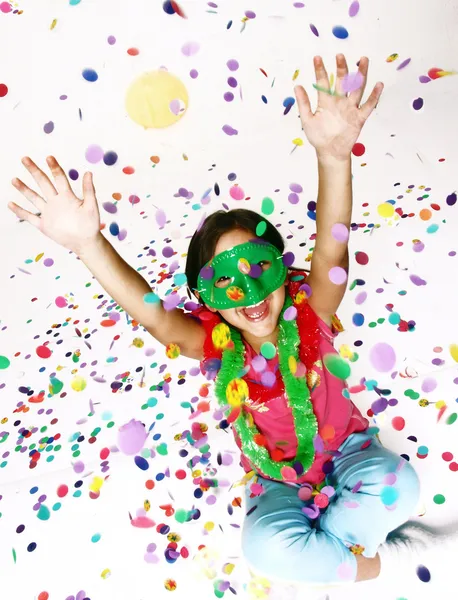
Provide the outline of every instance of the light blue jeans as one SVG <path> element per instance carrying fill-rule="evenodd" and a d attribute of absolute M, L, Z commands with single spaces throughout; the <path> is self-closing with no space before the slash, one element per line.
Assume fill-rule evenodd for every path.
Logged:
<path fill-rule="evenodd" d="M 298 484 L 290 485 L 258 477 L 266 491 L 260 496 L 250 498 L 249 484 L 246 488 L 246 513 L 255 506 L 255 510 L 245 518 L 242 534 L 242 549 L 248 565 L 268 579 L 314 584 L 336 584 L 355 581 L 357 569 L 355 554 L 361 554 L 366 557 L 374 557 L 380 544 L 384 543 L 388 534 L 408 520 L 419 501 L 420 487 L 418 476 L 410 463 L 395 453 L 383 447 L 376 436 L 365 433 L 357 433 L 349 436 L 339 449 L 342 455 L 332 459 L 334 470 L 326 479 L 326 484 L 334 487 L 336 492 L 321 515 L 313 521 L 302 512 L 302 508 L 313 503 L 313 498 L 305 503 L 298 497 Z M 369 440 L 371 445 L 364 449 L 360 447 Z"/>

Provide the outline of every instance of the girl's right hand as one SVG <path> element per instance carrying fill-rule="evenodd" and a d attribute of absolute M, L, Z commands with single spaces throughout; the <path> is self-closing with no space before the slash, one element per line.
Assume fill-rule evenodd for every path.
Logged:
<path fill-rule="evenodd" d="M 32 190 L 20 180 L 16 178 L 12 180 L 12 185 L 26 197 L 39 211 L 39 215 L 29 212 L 12 202 L 8 202 L 8 207 L 21 219 L 28 221 L 48 237 L 59 244 L 79 255 L 85 248 L 96 240 L 100 232 L 100 216 L 91 172 L 85 173 L 83 179 L 83 201 L 76 197 L 63 170 L 54 157 L 50 156 L 46 159 L 54 179 L 54 184 L 48 177 L 29 157 L 23 157 L 22 162 L 41 189 L 43 196 Z"/>

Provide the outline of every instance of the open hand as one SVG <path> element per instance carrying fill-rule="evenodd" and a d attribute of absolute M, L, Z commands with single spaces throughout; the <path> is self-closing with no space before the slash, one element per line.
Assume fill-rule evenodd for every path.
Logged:
<path fill-rule="evenodd" d="M 21 219 L 26 220 L 55 242 L 78 254 L 89 243 L 93 242 L 98 236 L 100 229 L 100 216 L 91 173 L 85 173 L 83 180 L 83 201 L 76 197 L 62 168 L 54 157 L 48 157 L 47 162 L 54 179 L 54 184 L 47 176 L 29 157 L 23 157 L 22 162 L 37 183 L 42 192 L 43 197 L 31 189 L 20 180 L 16 178 L 12 180 L 12 185 L 26 197 L 38 209 L 39 214 L 32 213 L 10 201 L 7 206 Z"/>
<path fill-rule="evenodd" d="M 376 106 L 382 93 L 384 84 L 378 81 L 367 101 L 359 108 L 366 84 L 369 61 L 368 57 L 362 57 L 359 64 L 359 69 L 357 73 L 348 74 L 348 66 L 344 55 L 339 53 L 336 57 L 337 73 L 335 91 L 332 92 L 325 66 L 320 56 L 314 57 L 314 62 L 318 95 L 318 104 L 315 114 L 312 113 L 309 98 L 303 86 L 295 86 L 295 92 L 303 129 L 308 140 L 315 148 L 319 157 L 341 160 L 348 159 L 364 125 Z"/>

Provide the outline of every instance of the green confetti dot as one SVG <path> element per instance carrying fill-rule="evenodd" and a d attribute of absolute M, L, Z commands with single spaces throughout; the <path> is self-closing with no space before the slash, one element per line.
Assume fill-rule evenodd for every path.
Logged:
<path fill-rule="evenodd" d="M 409 389 L 404 392 L 404 395 L 412 399 L 417 400 L 419 397 L 420 399 L 420 394 L 411 389 Z"/>
<path fill-rule="evenodd" d="M 445 503 L 445 497 L 441 494 L 436 494 L 433 499 L 434 502 L 439 505 Z"/>
<path fill-rule="evenodd" d="M 163 444 L 159 444 L 156 449 L 159 455 L 166 456 L 168 453 L 167 444 L 165 443 L 161 443 Z"/>
<path fill-rule="evenodd" d="M 10 361 L 6 356 L 0 355 L 0 369 L 5 369 L 9 367 L 10 365 Z"/>
<path fill-rule="evenodd" d="M 186 510 L 182 509 L 178 509 L 175 513 L 175 517 L 176 521 L 180 523 L 184 523 L 187 519 L 188 515 L 188 513 Z"/>
<path fill-rule="evenodd" d="M 276 349 L 275 345 L 270 342 L 266 342 L 261 345 L 260 352 L 263 357 L 267 359 L 272 359 L 276 354 Z"/>
<path fill-rule="evenodd" d="M 446 424 L 450 425 L 454 423 L 457 419 L 457 413 L 452 413 L 446 420 Z"/>
<path fill-rule="evenodd" d="M 265 221 L 260 221 L 256 227 L 255 234 L 256 232 L 256 236 L 261 237 L 265 232 L 267 228 L 267 225 Z"/>
<path fill-rule="evenodd" d="M 268 215 L 272 214 L 274 211 L 274 203 L 272 199 L 268 197 L 265 197 L 262 202 L 261 210 L 263 214 Z"/>
<path fill-rule="evenodd" d="M 45 521 L 49 519 L 51 514 L 49 508 L 42 504 L 39 509 L 37 515 L 37 516 L 40 520 Z"/>
<path fill-rule="evenodd" d="M 351 368 L 349 364 L 344 360 L 340 356 L 332 354 L 328 354 L 323 357 L 323 361 L 328 371 L 333 375 L 339 379 L 344 380 L 348 378 L 351 373 Z"/>

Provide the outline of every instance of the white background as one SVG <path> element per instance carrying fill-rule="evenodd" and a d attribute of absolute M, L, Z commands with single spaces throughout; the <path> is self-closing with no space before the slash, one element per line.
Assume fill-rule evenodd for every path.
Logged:
<path fill-rule="evenodd" d="M 335 71 L 335 53 L 344 52 L 352 72 L 361 55 L 371 58 L 366 97 L 378 80 L 386 84 L 382 99 L 359 139 L 367 148 L 364 157 L 353 157 L 354 195 L 353 222 L 377 225 L 352 232 L 350 282 L 360 277 L 366 284 L 348 292 L 338 313 L 346 330 L 335 340 L 338 349 L 347 343 L 360 357 L 352 366 L 351 385 L 366 376 L 400 401 L 376 419 L 384 444 L 409 456 L 422 479 L 422 498 L 417 517 L 434 525 L 457 520 L 458 475 L 441 456 L 446 451 L 458 456 L 457 423 L 448 426 L 445 419 L 457 409 L 458 369 L 449 352 L 449 344 L 458 344 L 457 291 L 457 246 L 458 206 L 446 206 L 446 197 L 457 189 L 457 75 L 421 84 L 418 78 L 434 66 L 447 71 L 458 70 L 457 1 L 363 0 L 357 17 L 348 17 L 349 1 L 320 0 L 298 10 L 290 0 L 221 1 L 215 15 L 203 0 L 181 2 L 188 19 L 165 14 L 159 1 L 84 0 L 75 7 L 65 2 L 20 0 L 21 15 L 0 13 L 0 83 L 6 83 L 10 93 L 0 100 L 0 219 L 2 260 L 0 266 L 0 354 L 8 357 L 12 365 L 0 373 L 0 430 L 10 434 L 0 446 L 0 597 L 10 600 L 33 600 L 46 590 L 51 600 L 61 600 L 84 590 L 90 600 L 168 598 L 163 582 L 170 577 L 178 583 L 174 598 L 212 598 L 215 579 L 230 580 L 239 597 L 247 597 L 248 574 L 240 556 L 240 533 L 245 505 L 229 516 L 226 506 L 245 489 L 228 487 L 243 475 L 232 435 L 217 430 L 211 411 L 199 420 L 208 423 L 212 462 L 220 482 L 214 507 L 194 498 L 190 471 L 183 482 L 174 477 L 175 470 L 187 467 L 177 451 L 186 447 L 192 457 L 197 451 L 173 437 L 190 427 L 189 412 L 179 404 L 196 396 L 205 378 L 188 374 L 198 364 L 187 359 L 168 360 L 163 347 L 140 328 L 135 331 L 123 312 L 115 328 L 101 327 L 110 300 L 80 260 L 7 211 L 8 200 L 32 208 L 9 183 L 15 175 L 34 185 L 19 160 L 28 154 L 44 169 L 46 155 L 54 154 L 65 170 L 76 169 L 81 175 L 74 188 L 80 195 L 82 173 L 92 170 L 100 204 L 122 193 L 115 218 L 101 210 L 106 235 L 125 259 L 151 282 L 177 258 L 183 271 L 188 240 L 204 214 L 226 205 L 260 210 L 263 196 L 274 198 L 276 210 L 272 217 L 301 266 L 313 244 L 314 223 L 307 215 L 307 203 L 317 198 L 317 171 L 314 151 L 307 143 L 292 154 L 292 139 L 302 136 L 296 106 L 284 117 L 282 101 L 293 94 L 292 76 L 296 69 L 314 104 L 312 56 L 321 54 L 330 73 Z M 137 75 L 164 66 L 186 84 L 190 99 L 188 111 L 178 124 L 163 130 L 144 130 L 130 119 L 123 108 L 126 90 Z M 327 591 L 331 599 L 369 597 L 418 599 L 441 593 L 454 598 L 450 557 L 440 548 L 427 559 L 433 579 L 427 585 L 401 569 L 391 591 L 378 585 Z M 109 475 L 97 500 L 89 499 L 89 483 L 100 471 L 100 449 L 116 445 L 118 427 L 136 417 L 162 435 L 158 443 L 150 435 L 145 448 L 168 443 L 168 456 L 151 459 L 149 471 L 141 472 L 130 457 L 111 453 Z M 191 553 L 170 566 L 163 559 L 167 540 L 154 529 L 134 529 L 129 520 L 148 498 L 151 504 L 150 516 L 158 523 L 167 522 Z M 44 452 L 36 469 L 30 471 L 27 446 L 40 441 L 39 431 L 23 441 L 17 429 L 46 426 L 46 435 L 60 434 L 61 452 Z M 393 374 L 376 373 L 368 359 L 370 347 L 379 340 L 392 344 L 398 359 Z M 76 431 L 86 437 L 79 447 L 85 467 L 81 497 L 75 499 L 72 448 Z M 86 163 L 85 152 L 91 143 L 119 153 L 114 167 Z M 175 509 L 201 508 L 201 519 L 183 525 L 165 516 L 159 505 L 172 502 Z M 389 221 L 379 216 L 377 206 L 390 199 L 413 217 Z M 401 332 L 387 321 L 390 303 L 405 321 L 416 321 L 415 331 Z M 110 382 L 129 371 L 134 390 L 112 394 Z M 65 398 L 47 396 L 51 372 L 64 382 Z M 235 202 L 229 195 L 231 171 L 250 201 Z M 40 521 L 32 507 L 42 493 L 51 512 L 49 521 Z M 203 543 L 218 555 L 207 573 L 197 548 Z M 28 404 L 20 385 L 46 394 L 42 404 Z M 374 391 L 352 397 L 364 413 L 377 398 Z M 298 205 L 288 203 L 289 184 L 299 183 L 305 188 Z M 149 492 L 144 482 L 168 467 L 171 475 Z M 223 98 L 230 74 L 240 82 L 230 105 Z M 433 404 L 424 409 L 403 394 L 410 387 Z M 113 219 L 129 233 L 122 243 L 107 231 Z M 217 182 L 222 192 L 203 207 L 199 198 Z M 61 483 L 71 488 L 59 511 L 52 511 Z M 157 543 L 158 565 L 144 562 L 147 544 Z M 200 52 L 186 58 L 180 49 L 189 40 L 200 43 Z M 170 374 L 170 394 L 147 391 Z M 69 386 L 75 374 L 86 378 L 87 389 L 77 393 Z M 340 41 L 331 34 L 333 25 L 347 26 L 350 38 Z M 217 452 L 232 452 L 233 466 L 217 466 Z M 161 231 L 155 222 L 156 206 L 166 211 L 168 223 Z M 40 359 L 34 349 L 49 340 L 52 358 Z M 441 206 L 426 223 L 418 215 L 433 202 Z M 91 84 L 80 75 L 85 68 L 95 68 L 100 78 Z M 425 377 L 434 377 L 438 385 L 432 393 L 420 391 Z M 396 415 L 405 417 L 406 429 L 396 433 L 390 422 Z M 369 254 L 369 265 L 361 266 L 353 260 L 356 250 Z M 247 9 L 257 13 L 241 33 L 241 19 Z M 354 312 L 364 313 L 365 324 L 358 328 L 351 323 Z M 73 321 L 83 334 L 91 333 L 90 350 L 77 335 Z M 447 411 L 438 424 L 436 401 L 447 403 Z M 191 200 L 174 196 L 182 186 L 195 194 Z M 171 289 L 171 278 L 156 288 L 163 298 Z M 76 308 L 58 308 L 54 302 L 61 295 Z M 160 252 L 170 244 L 178 254 L 166 260 Z M 237 58 L 241 69 L 231 74 L 225 63 Z M 430 449 L 426 460 L 415 457 L 421 444 Z M 229 138 L 221 129 L 227 123 L 240 132 Z M 158 405 L 143 412 L 141 406 L 153 395 Z M 12 413 L 22 400 L 30 407 L 29 413 Z M 354 303 L 360 290 L 369 295 L 362 307 Z M 97 403 L 95 414 L 78 424 L 89 413 L 89 399 Z M 413 252 L 413 239 L 425 243 L 424 252 Z M 94 444 L 87 443 L 94 427 L 102 428 Z M 230 576 L 221 570 L 227 561 L 237 565 Z M 419 275 L 427 284 L 415 287 L 409 275 Z M 424 108 L 415 112 L 411 103 L 422 96 Z M 137 194 L 142 202 L 131 207 L 127 197 Z M 177 373 L 186 372 L 186 384 L 177 385 Z M 445 505 L 434 504 L 435 494 L 445 495 Z M 143 387 L 137 367 L 147 367 Z M 413 60 L 403 71 L 396 68 L 408 57 Z M 210 535 L 203 528 L 208 521 L 216 524 Z M 44 125 L 53 120 L 53 133 L 44 133 Z M 121 172 L 126 165 L 136 168 L 132 176 Z M 310 22 L 320 30 L 319 39 L 310 32 Z M 81 350 L 79 363 L 72 362 L 71 353 Z M 159 155 L 160 163 L 153 169 L 150 156 Z M 38 415 L 39 408 L 52 409 L 52 415 Z M 430 224 L 438 224 L 437 233 L 426 233 Z M 38 549 L 30 553 L 26 546 L 35 540 Z M 188 74 L 194 67 L 200 74 L 194 81 Z M 139 56 L 128 56 L 131 47 L 139 48 Z M 97 544 L 90 542 L 96 532 L 103 536 Z M 400 54 L 396 62 L 386 62 L 392 53 Z M 400 377 L 406 367 L 415 378 Z M 143 348 L 133 345 L 134 338 L 143 339 Z M 51 268 L 43 265 L 47 257 L 55 260 Z M 445 361 L 438 367 L 431 364 L 434 357 Z M 108 579 L 100 577 L 104 568 L 112 572 Z M 154 248 L 158 257 L 147 256 L 147 248 Z M 116 45 L 106 43 L 109 35 L 116 36 Z M 109 351 L 114 334 L 122 336 Z M 92 380 L 93 371 L 107 383 Z M 384 318 L 374 329 L 368 323 Z M 429 186 L 429 197 L 418 201 Z"/>

